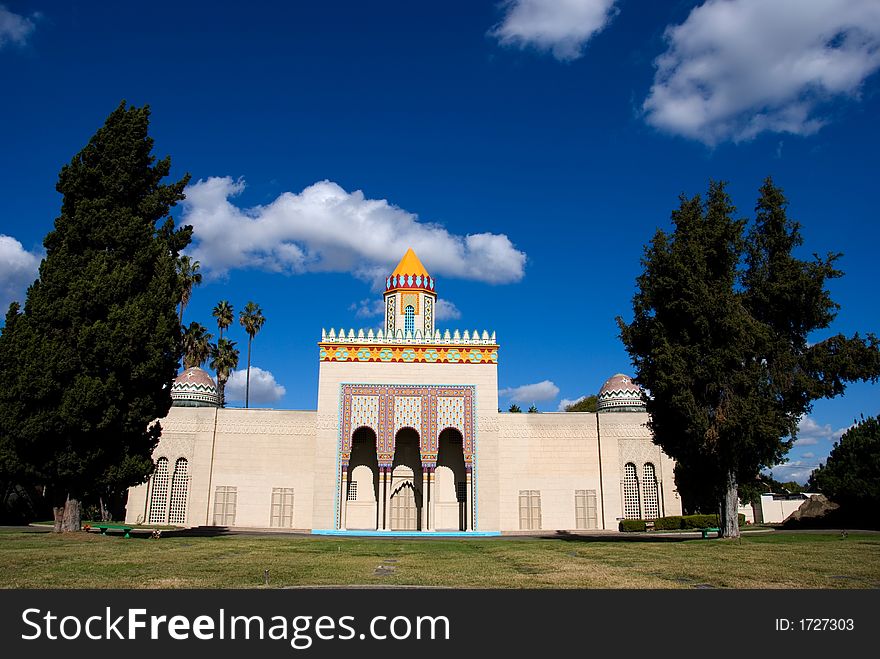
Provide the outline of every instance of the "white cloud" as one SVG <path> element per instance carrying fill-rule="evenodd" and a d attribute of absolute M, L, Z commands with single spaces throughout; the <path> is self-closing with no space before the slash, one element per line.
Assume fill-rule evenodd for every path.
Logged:
<path fill-rule="evenodd" d="M 14 43 L 20 46 L 24 45 L 29 35 L 34 31 L 35 25 L 31 18 L 16 14 L 8 10 L 4 5 L 0 5 L 0 48 L 4 47 L 7 43 Z"/>
<path fill-rule="evenodd" d="M 788 482 L 792 481 L 803 484 L 807 482 L 812 472 L 819 464 L 802 460 L 794 460 L 786 463 L 776 465 L 767 471 L 771 472 L 774 479 L 781 482 Z"/>
<path fill-rule="evenodd" d="M 0 317 L 5 314 L 9 305 L 13 300 L 17 300 L 23 305 L 27 287 L 38 277 L 38 269 L 42 256 L 25 250 L 20 242 L 10 236 L 0 234 Z"/>
<path fill-rule="evenodd" d="M 542 50 L 549 50 L 557 60 L 566 61 L 579 58 L 586 43 L 609 23 L 616 13 L 614 9 L 615 0 L 507 0 L 504 20 L 489 32 L 503 44 L 521 47 L 532 46 Z"/>
<path fill-rule="evenodd" d="M 537 383 L 524 385 L 518 387 L 506 388 L 499 391 L 499 395 L 513 402 L 522 403 L 532 403 L 554 399 L 559 394 L 559 388 L 551 381 L 545 380 Z"/>
<path fill-rule="evenodd" d="M 692 10 L 683 24 L 666 28 L 667 50 L 654 61 L 657 69 L 651 90 L 643 106 L 648 123 L 662 130 L 713 145 L 727 140 L 746 141 L 765 131 L 807 135 L 815 132 L 826 122 L 821 113 L 822 104 L 838 96 L 856 96 L 863 81 L 880 67 L 880 2 L 873 0 L 709 0 Z"/>
<path fill-rule="evenodd" d="M 833 441 L 838 439 L 849 427 L 840 428 L 835 430 L 830 424 L 820 425 L 812 417 L 806 416 L 799 421 L 798 437 L 794 445 L 800 447 L 816 445 L 821 441 Z"/>
<path fill-rule="evenodd" d="M 588 395 L 584 395 L 575 399 L 568 399 L 564 398 L 560 401 L 558 406 L 557 411 L 564 412 L 567 407 L 583 400 L 588 397 Z"/>
<path fill-rule="evenodd" d="M 366 318 L 384 315 L 384 300 L 379 298 L 365 298 L 356 303 L 353 303 L 349 308 L 350 311 L 356 311 L 355 316 L 359 318 Z"/>
<path fill-rule="evenodd" d="M 435 310 L 435 315 L 437 320 L 453 320 L 461 318 L 461 313 L 454 303 L 441 298 L 438 298 Z"/>
<path fill-rule="evenodd" d="M 807 459 L 811 459 L 816 457 L 816 454 L 812 452 L 806 452 L 802 454 L 802 458 Z"/>
<path fill-rule="evenodd" d="M 194 246 L 189 252 L 211 276 L 223 276 L 232 269 L 251 268 L 290 273 L 317 272 L 348 272 L 375 283 L 383 281 L 409 247 L 413 248 L 433 276 L 448 276 L 497 284 L 519 281 L 524 275 L 525 253 L 516 250 L 507 235 L 485 233 L 454 235 L 439 225 L 420 221 L 416 215 L 394 206 L 385 200 L 367 199 L 361 191 L 348 192 L 335 183 L 326 180 L 313 184 L 299 193 L 285 192 L 267 205 L 243 209 L 229 201 L 246 187 L 242 180 L 234 181 L 229 177 L 212 177 L 187 186 L 182 222 L 194 226 Z"/>
<path fill-rule="evenodd" d="M 277 383 L 272 373 L 255 366 L 251 366 L 250 375 L 249 404 L 271 403 L 279 400 L 286 392 L 285 387 Z M 242 369 L 233 372 L 226 383 L 225 394 L 227 401 L 244 401 L 247 377 L 247 369 Z"/>

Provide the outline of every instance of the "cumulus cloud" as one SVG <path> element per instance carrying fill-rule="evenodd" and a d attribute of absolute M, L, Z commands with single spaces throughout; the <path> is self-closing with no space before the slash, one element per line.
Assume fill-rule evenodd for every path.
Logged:
<path fill-rule="evenodd" d="M 821 441 L 836 441 L 849 427 L 838 428 L 835 431 L 830 424 L 821 425 L 809 416 L 805 416 L 799 421 L 798 437 L 794 445 L 799 447 L 817 445 Z"/>
<path fill-rule="evenodd" d="M 567 407 L 583 400 L 588 397 L 588 395 L 584 395 L 575 399 L 568 399 L 564 398 L 560 400 L 557 411 L 564 412 Z"/>
<path fill-rule="evenodd" d="M 863 81 L 880 67 L 880 4 L 875 0 L 708 0 L 691 11 L 684 23 L 666 28 L 667 50 L 654 61 L 657 71 L 643 109 L 648 123 L 662 130 L 713 145 L 722 142 L 748 140 L 765 131 L 806 135 L 816 132 L 826 121 L 821 112 L 823 103 L 838 97 L 856 97 Z"/>
<path fill-rule="evenodd" d="M 349 310 L 355 312 L 355 316 L 359 318 L 366 318 L 384 315 L 384 300 L 379 298 L 366 298 L 350 305 Z"/>
<path fill-rule="evenodd" d="M 27 39 L 35 28 L 35 22 L 30 18 L 14 13 L 7 9 L 4 5 L 0 5 L 0 49 L 9 43 L 12 43 L 21 46 L 25 44 Z"/>
<path fill-rule="evenodd" d="M 551 381 L 545 380 L 537 383 L 524 385 L 518 387 L 506 388 L 499 391 L 500 396 L 506 398 L 512 402 L 521 403 L 532 403 L 554 399 L 559 394 L 559 388 Z"/>
<path fill-rule="evenodd" d="M 798 483 L 805 484 L 808 480 L 812 472 L 819 464 L 810 461 L 800 460 L 794 460 L 792 461 L 774 466 L 771 470 L 774 479 L 783 482 L 793 481 Z"/>
<path fill-rule="evenodd" d="M 249 404 L 264 404 L 278 401 L 286 392 L 285 387 L 276 382 L 274 375 L 269 371 L 251 365 L 250 375 Z M 228 401 L 244 401 L 247 376 L 247 369 L 242 369 L 233 372 L 226 383 L 225 396 Z"/>
<path fill-rule="evenodd" d="M 454 303 L 441 298 L 438 298 L 435 310 L 435 318 L 440 321 L 445 320 L 453 320 L 461 318 L 461 313 Z"/>
<path fill-rule="evenodd" d="M 440 225 L 420 221 L 416 215 L 393 205 L 386 200 L 367 199 L 361 191 L 348 192 L 337 184 L 326 180 L 309 186 L 299 193 L 285 192 L 269 204 L 242 209 L 229 200 L 244 191 L 245 181 L 224 177 L 212 177 L 187 186 L 182 221 L 194 227 L 194 247 L 191 254 L 211 276 L 223 276 L 232 269 L 253 268 L 295 274 L 307 272 L 348 272 L 374 283 L 382 282 L 409 247 L 413 248 L 433 276 L 448 276 L 497 284 L 519 281 L 523 277 L 526 254 L 516 249 L 506 235 L 486 233 L 454 235 Z"/>
<path fill-rule="evenodd" d="M 26 250 L 18 240 L 9 236 L 0 234 L 0 314 L 4 314 L 12 301 L 16 300 L 23 304 L 27 287 L 37 278 L 41 256 Z"/>
<path fill-rule="evenodd" d="M 614 7 L 616 0 L 507 0 L 505 16 L 502 22 L 491 30 L 490 34 L 506 45 L 513 45 L 522 48 L 530 46 L 549 51 L 560 61 L 574 60 L 580 57 L 587 42 L 610 22 L 616 13 Z"/>

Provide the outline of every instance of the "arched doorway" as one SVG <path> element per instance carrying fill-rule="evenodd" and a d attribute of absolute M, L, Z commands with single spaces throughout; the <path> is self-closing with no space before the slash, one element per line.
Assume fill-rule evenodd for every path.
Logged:
<path fill-rule="evenodd" d="M 390 530 L 420 530 L 423 499 L 423 483 L 419 433 L 412 428 L 406 427 L 399 430 L 395 439 L 395 451 L 392 465 L 388 523 Z"/>
<path fill-rule="evenodd" d="M 345 508 L 344 528 L 360 530 L 378 529 L 379 472 L 376 446 L 377 442 L 375 430 L 363 426 L 356 429 L 352 436 L 351 454 L 346 475 L 346 487 L 342 495 Z"/>
<path fill-rule="evenodd" d="M 463 436 L 457 428 L 446 428 L 439 435 L 437 464 L 434 483 L 431 494 L 431 500 L 434 510 L 434 528 L 438 530 L 467 530 L 467 480 L 463 448 Z"/>

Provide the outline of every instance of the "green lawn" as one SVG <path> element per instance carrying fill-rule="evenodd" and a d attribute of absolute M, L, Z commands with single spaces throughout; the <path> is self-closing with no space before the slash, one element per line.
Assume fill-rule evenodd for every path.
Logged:
<path fill-rule="evenodd" d="M 880 588 L 880 535 L 850 533 L 845 539 L 839 534 L 799 534 L 771 533 L 743 537 L 740 541 L 700 540 L 665 542 L 586 541 L 555 539 L 418 540 L 273 536 L 166 537 L 158 540 L 82 533 L 67 535 L 13 531 L 0 532 L 0 588 L 238 588 L 263 587 L 264 570 L 270 570 L 270 587 L 367 584 L 505 588 L 688 588 L 709 586 L 722 588 Z"/>

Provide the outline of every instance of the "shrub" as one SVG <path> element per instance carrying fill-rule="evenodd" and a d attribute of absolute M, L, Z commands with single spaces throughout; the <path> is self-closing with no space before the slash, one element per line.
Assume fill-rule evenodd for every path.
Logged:
<path fill-rule="evenodd" d="M 655 530 L 682 530 L 699 529 L 718 526 L 718 515 L 688 515 L 686 516 L 671 516 L 660 518 L 654 520 L 654 526 Z M 744 526 L 746 522 L 745 515 L 739 514 L 739 526 Z"/>
<path fill-rule="evenodd" d="M 645 531 L 646 527 L 645 520 L 629 519 L 620 520 L 619 527 L 620 532 L 630 532 Z"/>

